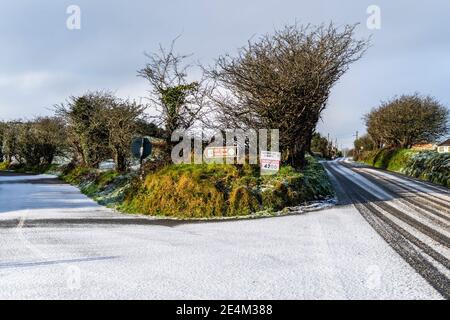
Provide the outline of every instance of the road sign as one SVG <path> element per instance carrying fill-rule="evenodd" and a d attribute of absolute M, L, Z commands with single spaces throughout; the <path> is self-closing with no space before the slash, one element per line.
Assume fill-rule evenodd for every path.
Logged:
<path fill-rule="evenodd" d="M 275 174 L 280 170 L 281 152 L 262 151 L 260 153 L 260 163 L 261 175 L 271 175 Z"/>
<path fill-rule="evenodd" d="M 281 159 L 281 153 L 279 152 L 265 151 L 261 151 L 260 158 L 261 159 L 272 160 L 276 160 L 280 161 Z"/>
<path fill-rule="evenodd" d="M 215 159 L 232 158 L 236 157 L 238 152 L 236 146 L 227 146 L 223 147 L 207 147 L 204 152 L 205 158 L 210 159 Z"/>
<path fill-rule="evenodd" d="M 152 145 L 148 137 L 138 137 L 133 139 L 131 148 L 132 154 L 134 157 L 140 159 L 141 161 L 151 155 L 152 149 Z"/>

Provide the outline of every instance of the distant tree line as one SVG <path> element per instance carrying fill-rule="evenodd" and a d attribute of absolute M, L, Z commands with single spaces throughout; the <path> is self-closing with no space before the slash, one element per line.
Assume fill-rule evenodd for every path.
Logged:
<path fill-rule="evenodd" d="M 0 161 L 11 162 L 13 158 L 21 164 L 27 164 L 31 166 L 48 165 L 52 163 L 55 157 L 63 154 L 65 146 L 65 128 L 61 119 L 56 117 L 40 117 L 30 121 L 16 121 L 0 123 Z"/>
<path fill-rule="evenodd" d="M 305 163 L 305 154 L 313 149 L 320 150 L 326 158 L 331 156 L 330 145 L 325 145 L 321 136 L 314 133 L 323 111 L 326 107 L 331 89 L 352 63 L 360 59 L 368 46 L 368 41 L 354 39 L 355 26 L 337 27 L 333 24 L 317 26 L 288 25 L 288 26 L 249 42 L 234 55 L 225 55 L 218 58 L 213 66 L 201 66 L 202 74 L 198 77 L 193 77 L 187 55 L 177 54 L 174 49 L 174 43 L 167 49 L 162 47 L 155 53 L 146 54 L 148 62 L 137 74 L 148 81 L 150 89 L 149 103 L 145 105 L 117 98 L 111 92 L 89 92 L 81 96 L 72 97 L 55 108 L 55 116 L 25 121 L 17 121 L 0 124 L 0 160 L 9 162 L 13 159 L 29 165 L 49 165 L 56 156 L 70 156 L 73 164 L 96 167 L 106 159 L 114 159 L 118 172 L 127 170 L 130 160 L 130 143 L 133 137 L 139 135 L 149 135 L 161 137 L 165 142 L 165 160 L 169 161 L 172 133 L 178 129 L 190 130 L 197 124 L 218 130 L 229 128 L 256 129 L 279 129 L 282 161 L 300 169 Z M 152 110 L 151 116 L 146 113 L 147 108 Z"/>
<path fill-rule="evenodd" d="M 323 136 L 319 133 L 317 132 L 313 134 L 311 142 L 310 149 L 311 153 L 318 155 L 326 159 L 332 159 L 336 157 L 342 156 L 341 152 L 336 144 L 333 144 L 333 142 L 329 140 L 329 138 Z"/>
<path fill-rule="evenodd" d="M 161 130 L 145 119 L 144 107 L 133 102 L 119 99 L 107 92 L 90 92 L 82 96 L 70 98 L 68 102 L 56 107 L 55 117 L 41 117 L 28 121 L 14 121 L 0 123 L 0 160 L 7 162 L 14 160 L 21 164 L 31 167 L 44 167 L 50 165 L 56 157 L 72 157 L 72 164 L 90 167 L 97 167 L 99 163 L 108 159 L 114 159 L 118 172 L 127 170 L 131 157 L 130 142 L 134 136 L 141 135 L 162 136 Z"/>

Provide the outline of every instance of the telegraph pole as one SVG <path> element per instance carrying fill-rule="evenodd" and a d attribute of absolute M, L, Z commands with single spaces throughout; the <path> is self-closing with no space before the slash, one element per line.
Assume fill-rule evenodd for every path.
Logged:
<path fill-rule="evenodd" d="M 359 155 L 359 151 L 356 147 L 355 145 L 354 148 L 355 146 L 354 150 L 354 154 L 358 157 Z M 355 136 L 354 134 L 355 140 L 355 141 L 359 139 L 359 132 L 357 129 Z"/>

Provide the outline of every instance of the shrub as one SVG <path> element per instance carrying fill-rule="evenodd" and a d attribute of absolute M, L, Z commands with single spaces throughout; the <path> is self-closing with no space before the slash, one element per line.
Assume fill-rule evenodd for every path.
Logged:
<path fill-rule="evenodd" d="M 407 161 L 402 171 L 406 174 L 418 178 L 435 183 L 450 187 L 450 154 L 441 154 L 434 152 L 426 151 L 413 154 Z"/>
<path fill-rule="evenodd" d="M 366 152 L 361 156 L 361 161 L 375 167 L 401 173 L 424 180 L 450 187 L 450 154 L 440 154 L 434 151 L 415 151 L 408 149 L 382 149 L 376 151 Z"/>
<path fill-rule="evenodd" d="M 207 217 L 222 216 L 226 214 L 226 200 L 225 195 L 230 191 L 231 187 L 230 183 L 237 177 L 238 173 L 237 169 L 233 166 L 219 165 L 172 165 L 154 173 L 149 174 L 145 179 L 144 183 L 135 190 L 136 194 L 131 193 L 125 198 L 124 210 L 132 212 L 138 212 L 151 215 L 157 215 L 194 218 L 203 217 Z"/>
<path fill-rule="evenodd" d="M 0 171 L 4 170 L 8 170 L 9 166 L 9 163 L 7 162 L 0 162 Z"/>

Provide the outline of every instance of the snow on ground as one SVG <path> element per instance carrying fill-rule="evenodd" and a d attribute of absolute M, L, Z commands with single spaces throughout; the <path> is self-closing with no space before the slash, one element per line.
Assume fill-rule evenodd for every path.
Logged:
<path fill-rule="evenodd" d="M 161 225 L 75 225 L 51 222 L 52 218 L 83 217 L 124 217 L 111 210 L 101 207 L 70 186 L 53 184 L 0 183 L 0 294 L 0 298 L 85 299 L 89 298 L 196 299 L 405 299 L 441 298 L 439 294 L 431 287 L 405 262 L 397 255 L 365 221 L 353 206 L 339 206 L 320 211 L 284 217 L 205 223 L 184 223 L 167 226 Z M 6 228 L 1 226 L 2 219 L 23 218 L 49 219 L 49 224 L 30 228 Z"/>

